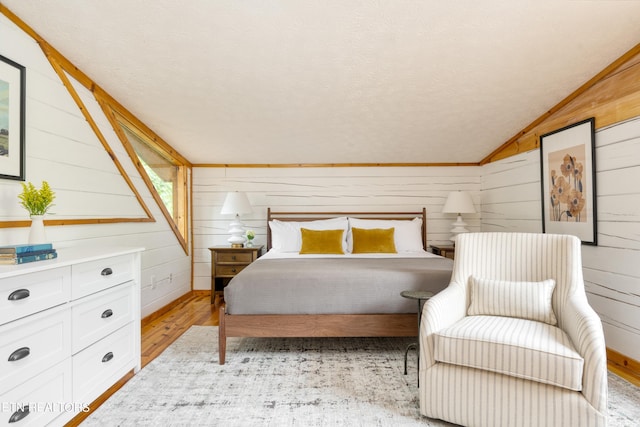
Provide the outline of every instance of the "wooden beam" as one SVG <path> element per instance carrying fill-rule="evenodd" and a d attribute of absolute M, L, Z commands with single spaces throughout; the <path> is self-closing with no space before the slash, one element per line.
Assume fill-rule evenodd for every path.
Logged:
<path fill-rule="evenodd" d="M 616 72 L 626 63 L 630 61 L 635 57 L 640 54 L 640 43 L 639 43 L 616 60 L 553 107 L 528 125 L 479 162 L 482 165 L 539 147 L 539 134 L 536 134 L 536 138 L 535 147 L 528 143 L 524 148 L 520 147 L 518 142 L 520 138 L 531 132 L 537 127 L 546 121 L 573 101 L 610 75 Z M 592 116 L 588 111 L 582 111 L 575 121 Z M 596 119 L 596 126 L 601 127 L 600 121 Z"/>
<path fill-rule="evenodd" d="M 45 54 L 69 93 L 82 113 L 89 125 L 116 167 L 118 171 L 127 184 L 129 188 L 133 193 L 148 218 L 154 221 L 153 215 L 147 206 L 115 154 L 84 104 L 62 68 L 56 61 L 56 59 L 51 56 L 45 51 Z"/>
<path fill-rule="evenodd" d="M 57 226 L 76 225 L 99 224 L 128 223 L 156 222 L 153 218 L 102 218 L 80 219 L 49 219 L 44 221 L 45 226 Z M 12 228 L 29 227 L 31 224 L 31 220 L 17 220 L 15 221 L 0 221 L 0 228 Z"/>
<path fill-rule="evenodd" d="M 95 97 L 102 109 L 103 113 L 110 123 L 115 133 L 121 142 L 132 162 L 138 171 L 145 184 L 175 236 L 178 241 L 187 255 L 189 254 L 189 248 L 187 238 L 188 231 L 185 227 L 184 232 L 178 228 L 177 224 L 174 220 L 143 167 L 137 154 L 128 139 L 118 121 L 121 117 L 112 109 L 108 102 L 100 97 Z M 184 175 L 188 166 L 179 166 L 180 174 Z M 138 134 L 139 130 L 136 133 L 139 138 L 144 139 L 145 134 Z"/>
<path fill-rule="evenodd" d="M 193 164 L 193 167 L 214 168 L 322 168 L 345 167 L 444 167 L 479 166 L 481 163 L 467 162 L 432 162 L 430 163 L 294 163 L 272 164 L 211 164 L 207 163 L 199 164 Z"/>
<path fill-rule="evenodd" d="M 133 193 L 146 215 L 146 218 L 110 218 L 80 219 L 64 219 L 46 220 L 44 225 L 63 225 L 96 224 L 131 222 L 154 222 L 155 220 L 152 214 L 104 137 L 66 75 L 65 71 L 74 76 L 76 80 L 91 90 L 95 88 L 96 84 L 69 61 L 29 26 L 6 7 L 0 3 L 0 12 L 38 43 L 49 62 L 92 129 L 94 133 L 114 163 L 117 169 Z M 0 221 L 0 228 L 25 227 L 30 226 L 30 221 Z"/>

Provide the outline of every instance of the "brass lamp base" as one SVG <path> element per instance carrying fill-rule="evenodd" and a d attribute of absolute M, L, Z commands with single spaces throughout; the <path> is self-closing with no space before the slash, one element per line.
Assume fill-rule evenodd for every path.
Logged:
<path fill-rule="evenodd" d="M 242 243 L 232 243 L 231 246 L 233 248 L 243 248 L 244 246 L 244 244 Z"/>

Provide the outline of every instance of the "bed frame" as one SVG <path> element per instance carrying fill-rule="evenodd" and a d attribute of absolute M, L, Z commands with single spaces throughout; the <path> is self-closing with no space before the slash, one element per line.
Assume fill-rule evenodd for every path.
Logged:
<path fill-rule="evenodd" d="M 226 354 L 226 337 L 233 337 L 380 337 L 417 336 L 416 314 L 352 314 L 290 315 L 230 315 L 225 312 L 224 302 L 219 309 L 219 363 L 224 365 Z M 273 212 L 269 207 L 267 216 L 267 250 L 271 249 L 271 233 L 268 222 L 274 219 L 282 221 L 309 221 L 344 216 L 366 219 L 410 220 L 416 217 L 422 217 L 422 236 L 423 248 L 426 249 L 426 207 L 420 212 Z"/>

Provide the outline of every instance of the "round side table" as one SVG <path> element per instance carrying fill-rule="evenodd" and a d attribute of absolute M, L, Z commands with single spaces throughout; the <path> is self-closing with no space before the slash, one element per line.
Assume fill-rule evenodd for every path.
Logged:
<path fill-rule="evenodd" d="M 423 291 L 402 291 L 401 296 L 405 298 L 417 300 L 418 308 L 417 316 L 418 328 L 418 338 L 416 343 L 411 343 L 405 351 L 404 366 L 404 374 L 407 375 L 407 359 L 409 350 L 416 349 L 417 355 L 417 362 L 418 388 L 419 386 L 419 371 L 420 349 L 419 340 L 420 342 L 420 328 L 422 313 L 423 303 L 435 295 L 433 292 Z"/>

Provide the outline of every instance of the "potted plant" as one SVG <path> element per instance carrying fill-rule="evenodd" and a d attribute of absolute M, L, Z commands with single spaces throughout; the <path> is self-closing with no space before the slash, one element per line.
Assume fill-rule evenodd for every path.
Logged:
<path fill-rule="evenodd" d="M 18 196 L 21 206 L 29 212 L 32 222 L 29 235 L 29 244 L 46 243 L 46 237 L 44 231 L 44 226 L 43 217 L 53 205 L 53 201 L 55 198 L 55 194 L 51 189 L 47 182 L 43 181 L 40 189 L 38 189 L 30 182 L 22 184 L 23 191 Z"/>
<path fill-rule="evenodd" d="M 255 237 L 255 232 L 252 230 L 247 230 L 246 233 L 246 237 L 248 241 L 247 243 L 247 247 L 252 247 L 253 245 L 253 240 Z"/>

